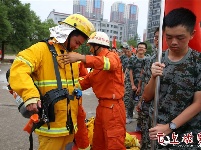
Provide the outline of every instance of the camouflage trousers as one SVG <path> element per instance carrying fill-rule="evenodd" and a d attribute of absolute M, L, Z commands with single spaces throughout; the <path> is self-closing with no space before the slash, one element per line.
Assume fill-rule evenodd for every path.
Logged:
<path fill-rule="evenodd" d="M 151 121 L 148 114 L 147 114 L 142 111 L 141 111 L 139 116 L 140 116 L 141 131 L 142 135 L 141 142 L 141 150 L 150 150 L 151 148 L 151 144 L 149 136 L 149 130 L 151 127 Z"/>
<path fill-rule="evenodd" d="M 136 103 L 133 99 L 133 91 L 131 87 L 131 84 L 126 84 L 125 87 L 125 91 L 123 100 L 124 100 L 125 105 L 127 113 L 127 118 L 133 118 L 133 112 L 136 105 Z"/>

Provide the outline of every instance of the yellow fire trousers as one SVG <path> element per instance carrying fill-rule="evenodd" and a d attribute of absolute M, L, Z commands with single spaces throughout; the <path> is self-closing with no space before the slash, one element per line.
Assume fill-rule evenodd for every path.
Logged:
<path fill-rule="evenodd" d="M 70 134 L 70 135 L 58 137 L 48 137 L 39 135 L 38 138 L 39 143 L 39 147 L 38 150 L 65 150 L 69 147 L 71 147 L 74 137 L 74 134 Z"/>

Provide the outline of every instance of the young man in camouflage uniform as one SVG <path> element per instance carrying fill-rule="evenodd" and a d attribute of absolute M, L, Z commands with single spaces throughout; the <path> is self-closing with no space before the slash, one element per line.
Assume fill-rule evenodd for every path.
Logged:
<path fill-rule="evenodd" d="M 121 49 L 117 49 L 117 53 L 120 58 L 123 54 L 123 51 Z"/>
<path fill-rule="evenodd" d="M 159 27 L 157 27 L 154 32 L 154 43 L 151 56 L 155 55 L 156 54 L 157 54 L 158 49 L 158 45 L 159 31 Z"/>
<path fill-rule="evenodd" d="M 133 114 L 134 106 L 136 106 L 138 102 L 139 98 L 141 95 L 141 89 L 142 83 L 141 76 L 143 68 L 145 56 L 145 53 L 147 48 L 147 44 L 143 42 L 139 42 L 137 46 L 137 52 L 136 57 L 131 57 L 131 59 L 129 59 L 128 66 L 130 78 L 132 94 L 132 104 L 134 105 L 129 105 L 129 107 L 127 112 L 128 117 L 133 117 Z M 138 118 L 137 128 L 136 126 L 136 131 L 140 131 L 140 121 Z"/>
<path fill-rule="evenodd" d="M 159 106 L 158 108 L 157 125 L 149 130 L 150 138 L 152 140 L 157 140 L 158 138 L 157 134 L 162 132 L 165 136 L 169 135 L 170 141 L 178 141 L 178 144 L 173 144 L 169 143 L 167 146 L 157 143 L 157 149 L 178 149 L 179 147 L 183 149 L 192 149 L 196 150 L 201 148 L 198 148 L 198 140 L 201 133 L 201 87 L 201 54 L 190 48 L 188 46 L 189 41 L 193 38 L 195 31 L 194 29 L 196 21 L 196 17 L 190 10 L 183 8 L 177 8 L 168 13 L 164 18 L 163 29 L 166 39 L 167 44 L 169 49 L 165 51 L 162 55 L 162 63 L 156 62 L 152 64 L 151 70 L 150 79 L 148 83 L 145 87 L 143 95 L 144 99 L 148 101 L 154 99 L 156 77 L 160 76 Z M 153 114 L 153 100 L 150 108 L 150 116 L 154 115 Z M 165 141 L 168 142 L 168 137 L 165 137 Z"/>
<path fill-rule="evenodd" d="M 139 116 L 140 117 L 138 117 L 140 121 L 142 137 L 141 144 L 141 149 L 143 150 L 147 150 L 151 149 L 151 145 L 149 135 L 149 128 L 151 127 L 149 115 L 150 100 L 149 102 L 145 102 L 143 98 L 141 98 L 137 106 L 136 107 L 136 111 L 138 112 Z M 149 68 L 151 67 L 149 62 L 150 62 L 151 57 L 147 59 L 145 59 L 144 64 L 144 70 L 142 76 L 141 75 L 142 81 L 142 94 L 144 90 L 144 87 L 147 83 L 149 80 L 147 73 L 150 69 Z M 153 54 L 155 55 L 157 54 L 158 44 L 159 27 L 157 27 L 154 33 L 154 45 Z M 152 56 L 153 56 L 152 54 L 151 58 Z"/>
<path fill-rule="evenodd" d="M 128 62 L 128 58 L 126 54 L 126 50 L 130 49 L 129 48 L 129 45 L 128 44 L 124 44 L 121 46 L 123 53 L 120 57 L 120 58 L 122 65 L 124 74 L 126 69 Z"/>
<path fill-rule="evenodd" d="M 123 97 L 125 105 L 127 114 L 126 122 L 127 124 L 131 123 L 131 119 L 133 118 L 133 113 L 134 103 L 132 95 L 133 95 L 131 83 L 130 78 L 129 70 L 127 67 L 125 70 L 125 78 L 124 82 L 125 90 L 124 99 Z M 126 51 L 126 55 L 128 59 L 129 62 L 129 59 L 132 59 L 136 56 L 132 54 L 132 52 L 131 48 L 128 48 Z M 129 110 L 132 109 L 131 111 Z"/>

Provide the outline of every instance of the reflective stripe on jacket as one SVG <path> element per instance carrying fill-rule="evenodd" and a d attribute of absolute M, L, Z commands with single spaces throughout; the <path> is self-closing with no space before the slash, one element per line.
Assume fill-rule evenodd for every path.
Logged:
<path fill-rule="evenodd" d="M 41 98 L 39 92 L 34 84 L 35 82 L 43 96 L 47 91 L 57 88 L 57 83 L 52 56 L 46 43 L 44 42 L 39 42 L 22 51 L 18 54 L 11 67 L 10 80 L 10 84 L 13 90 L 17 92 L 23 99 L 25 101 L 33 97 L 37 98 Z M 69 134 L 69 132 L 66 128 L 67 112 L 67 100 L 65 99 L 56 103 L 54 107 L 55 115 L 55 122 L 50 122 L 50 130 L 47 129 L 47 124 L 43 125 L 40 129 L 36 129 L 36 133 L 40 135 L 46 136 L 50 136 L 55 137 Z M 61 76 L 62 84 L 63 88 L 67 88 L 71 96 L 74 89 L 72 80 L 71 69 L 69 64 L 64 66 L 58 62 L 59 71 Z M 78 102 L 74 96 L 74 100 L 71 100 L 68 109 L 71 109 L 71 113 L 73 124 L 76 133 L 77 130 L 77 120 Z M 73 63 L 73 72 L 75 84 L 75 87 L 78 87 L 79 83 L 78 84 L 79 70 L 79 63 Z M 55 49 L 57 52 L 57 54 L 61 54 L 60 50 L 64 50 L 66 54 L 66 52 L 63 47 L 57 44 L 54 44 Z"/>
<path fill-rule="evenodd" d="M 122 66 L 119 58 L 117 54 L 113 52 L 111 52 L 107 49 L 103 49 L 98 55 L 99 56 L 92 56 L 86 55 L 86 60 L 85 67 L 89 68 L 93 68 L 93 69 L 89 74 L 84 77 L 79 78 L 79 82 L 81 86 L 82 90 L 92 87 L 95 94 L 98 99 L 122 99 L 124 94 L 124 80 L 122 70 Z"/>

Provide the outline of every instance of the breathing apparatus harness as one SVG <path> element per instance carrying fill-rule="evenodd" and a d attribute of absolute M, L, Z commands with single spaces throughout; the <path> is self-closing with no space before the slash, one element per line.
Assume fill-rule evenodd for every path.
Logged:
<path fill-rule="evenodd" d="M 70 134 L 73 134 L 73 124 L 71 115 L 71 111 L 72 110 L 68 109 L 68 105 L 70 102 L 70 100 L 74 100 L 74 96 L 76 96 L 76 99 L 79 100 L 82 95 L 82 93 L 80 89 L 75 88 L 75 83 L 74 79 L 72 63 L 70 63 L 71 74 L 72 78 L 73 86 L 74 88 L 73 95 L 69 95 L 69 101 L 67 101 L 67 119 L 66 126 L 69 131 Z M 64 44 L 61 44 L 64 49 L 68 52 L 71 52 L 70 47 L 70 45 L 71 33 L 68 38 L 68 43 L 66 48 Z M 61 51 L 62 55 L 64 52 L 62 49 Z"/>
<path fill-rule="evenodd" d="M 46 123 L 48 127 L 49 130 L 50 128 L 50 122 L 54 122 L 55 120 L 54 105 L 59 101 L 65 99 L 67 99 L 67 118 L 66 127 L 70 134 L 73 134 L 73 124 L 71 114 L 71 110 L 69 109 L 68 111 L 68 106 L 70 102 L 70 100 L 73 100 L 75 95 L 78 100 L 82 95 L 82 93 L 80 89 L 75 88 L 73 92 L 73 95 L 69 95 L 69 93 L 67 89 L 62 87 L 61 77 L 59 72 L 58 63 L 56 59 L 56 58 L 58 55 L 53 45 L 47 40 L 41 42 L 46 42 L 47 45 L 52 55 L 54 66 L 57 83 L 58 88 L 50 90 L 43 96 L 42 95 L 39 89 L 38 88 L 40 95 L 42 109 L 39 109 L 39 116 L 40 120 L 38 123 L 34 123 L 29 137 L 30 145 L 30 149 L 28 150 L 33 150 L 33 138 L 32 133 L 36 128 L 40 128 L 42 125 Z M 75 85 L 73 73 L 72 63 L 70 63 L 72 78 L 74 88 L 75 86 Z M 68 47 L 70 47 L 69 44 L 70 38 L 68 38 Z M 64 45 L 62 46 L 67 50 Z"/>

